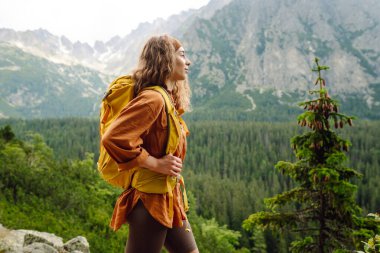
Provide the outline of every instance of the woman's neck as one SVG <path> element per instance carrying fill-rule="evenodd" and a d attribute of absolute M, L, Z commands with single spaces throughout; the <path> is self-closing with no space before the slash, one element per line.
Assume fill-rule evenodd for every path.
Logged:
<path fill-rule="evenodd" d="M 172 92 L 175 86 L 175 81 L 168 80 L 165 82 L 167 89 L 168 92 Z"/>

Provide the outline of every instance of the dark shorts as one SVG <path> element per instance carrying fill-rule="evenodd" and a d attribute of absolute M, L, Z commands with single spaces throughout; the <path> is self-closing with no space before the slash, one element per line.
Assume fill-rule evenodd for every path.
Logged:
<path fill-rule="evenodd" d="M 154 219 L 145 208 L 142 202 L 139 201 L 127 218 L 129 225 L 129 235 L 125 250 L 126 253 L 160 253 L 163 246 L 171 253 L 188 253 L 198 248 L 197 247 L 192 231 L 186 228 L 190 228 L 190 224 L 185 221 L 182 227 L 167 228 Z"/>

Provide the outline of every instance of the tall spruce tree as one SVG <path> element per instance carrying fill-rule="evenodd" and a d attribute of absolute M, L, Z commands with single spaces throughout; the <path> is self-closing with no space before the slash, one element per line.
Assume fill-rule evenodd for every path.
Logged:
<path fill-rule="evenodd" d="M 371 227 L 365 218 L 360 218 L 361 210 L 355 201 L 355 192 L 357 187 L 349 181 L 361 175 L 356 170 L 347 167 L 345 151 L 351 146 L 350 142 L 339 137 L 331 128 L 342 128 L 347 125 L 351 125 L 354 118 L 340 113 L 338 101 L 331 98 L 326 88 L 326 82 L 320 73 L 330 67 L 319 65 L 319 59 L 315 58 L 315 67 L 311 70 L 318 73 L 315 84 L 318 88 L 309 92 L 315 98 L 298 104 L 306 110 L 298 116 L 298 125 L 310 128 L 304 133 L 291 138 L 291 145 L 296 154 L 297 162 L 279 161 L 275 167 L 283 174 L 288 176 L 295 181 L 296 187 L 265 200 L 266 204 L 270 211 L 254 213 L 243 223 L 243 227 L 248 230 L 253 229 L 257 226 L 264 228 L 291 228 L 290 232 L 296 232 L 298 240 L 292 242 L 290 248 L 291 252 L 316 252 L 320 253 L 333 252 L 348 252 L 358 246 L 364 234 L 370 235 L 372 231 L 377 229 L 375 225 Z"/>

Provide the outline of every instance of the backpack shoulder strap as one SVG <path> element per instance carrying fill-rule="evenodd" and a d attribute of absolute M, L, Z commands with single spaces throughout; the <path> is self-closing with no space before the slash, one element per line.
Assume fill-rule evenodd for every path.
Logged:
<path fill-rule="evenodd" d="M 144 89 L 150 89 L 159 92 L 162 96 L 165 102 L 165 109 L 167 117 L 168 133 L 168 137 L 165 149 L 166 154 L 174 152 L 178 146 L 180 133 L 180 129 L 177 114 L 178 116 L 178 114 L 172 101 L 169 96 L 169 95 L 163 87 L 159 86 L 151 86 Z"/>
<path fill-rule="evenodd" d="M 159 86 L 151 86 L 151 87 L 144 88 L 147 89 L 153 90 L 159 92 L 162 96 L 165 102 L 165 105 L 167 112 L 172 113 L 174 113 L 175 109 L 174 105 L 172 101 L 169 97 L 169 95 L 165 89 L 163 87 Z"/>

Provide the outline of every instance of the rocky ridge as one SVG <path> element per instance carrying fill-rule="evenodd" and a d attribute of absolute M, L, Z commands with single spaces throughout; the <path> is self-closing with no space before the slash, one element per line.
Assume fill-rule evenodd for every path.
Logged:
<path fill-rule="evenodd" d="M 380 16 L 376 14 L 380 9 L 380 2 L 375 0 L 367 0 L 359 2 L 354 0 L 316 1 L 288 0 L 234 0 L 218 12 L 209 20 L 198 19 L 191 28 L 185 32 L 183 39 L 190 46 L 191 56 L 197 64 L 192 71 L 191 79 L 196 86 L 195 90 L 200 90 L 195 95 L 200 96 L 206 92 L 210 92 L 216 88 L 220 89 L 227 85 L 235 86 L 236 91 L 273 88 L 280 91 L 309 90 L 305 84 L 311 81 L 310 69 L 315 56 L 319 57 L 326 64 L 334 69 L 328 77 L 333 90 L 337 92 L 371 94 L 369 84 L 380 84 L 380 66 L 379 62 L 380 50 Z"/>
<path fill-rule="evenodd" d="M 294 0 L 212 0 L 208 5 L 198 10 L 192 10 L 175 15 L 165 20 L 159 19 L 152 23 L 144 23 L 125 37 L 115 37 L 107 42 L 97 41 L 93 47 L 85 43 L 71 42 L 63 37 L 59 38 L 43 30 L 20 32 L 0 28 L 0 40 L 7 44 L 0 43 L 0 91 L 0 117 L 21 117 L 32 118 L 39 117 L 92 116 L 97 115 L 99 102 L 106 85 L 117 75 L 129 73 L 135 65 L 143 42 L 151 35 L 166 33 L 172 34 L 181 39 L 193 64 L 189 76 L 192 88 L 192 99 L 194 115 L 203 110 L 206 118 L 216 111 L 220 112 L 212 117 L 226 116 L 226 112 L 249 114 L 249 118 L 258 118 L 272 119 L 273 114 L 293 113 L 298 109 L 296 102 L 305 99 L 308 90 L 312 89 L 313 75 L 310 71 L 314 57 L 319 57 L 322 63 L 331 67 L 325 76 L 331 93 L 338 95 L 349 112 L 357 116 L 372 119 L 380 119 L 380 15 L 380 2 L 376 0 L 364 0 L 359 3 L 355 0 L 316 1 Z M 28 62 L 38 62 L 32 66 L 24 67 Z"/>
<path fill-rule="evenodd" d="M 123 37 L 117 35 L 105 42 L 101 41 L 96 41 L 92 47 L 87 43 L 78 41 L 73 42 L 64 36 L 57 36 L 44 29 L 21 31 L 18 32 L 11 29 L 0 28 L 0 40 L 8 43 L 21 49 L 26 52 L 46 59 L 57 64 L 75 65 L 79 64 L 98 71 L 104 74 L 118 75 L 122 73 L 129 72 L 135 65 L 142 45 L 151 35 L 166 33 L 181 36 L 185 30 L 189 28 L 194 20 L 198 18 L 208 19 L 212 17 L 215 12 L 230 2 L 232 0 L 211 0 L 209 4 L 197 10 L 193 9 L 171 16 L 167 19 L 158 18 L 151 23 L 148 22 L 142 23 L 130 33 Z"/>

